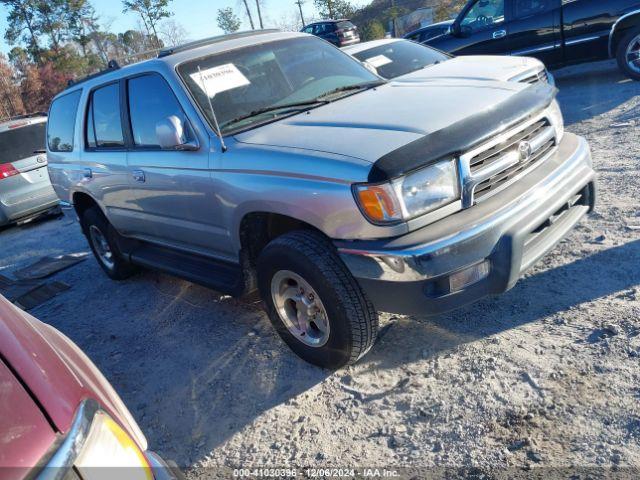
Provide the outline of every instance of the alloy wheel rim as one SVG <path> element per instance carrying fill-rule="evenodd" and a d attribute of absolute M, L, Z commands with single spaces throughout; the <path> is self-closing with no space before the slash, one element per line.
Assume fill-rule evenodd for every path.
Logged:
<path fill-rule="evenodd" d="M 319 348 L 327 343 L 330 333 L 330 325 L 326 310 L 319 296 L 309 283 L 296 273 L 286 270 L 281 270 L 274 275 L 271 282 L 271 289 L 272 299 L 279 317 L 291 334 L 302 343 L 310 347 Z"/>
<path fill-rule="evenodd" d="M 626 55 L 626 60 L 629 67 L 635 72 L 640 73 L 640 35 L 638 35 L 630 42 L 627 48 Z"/>
<path fill-rule="evenodd" d="M 114 267 L 113 253 L 108 243 L 106 238 L 100 229 L 96 225 L 91 225 L 89 230 L 92 243 L 99 259 L 103 264 L 106 267 L 111 271 Z"/>

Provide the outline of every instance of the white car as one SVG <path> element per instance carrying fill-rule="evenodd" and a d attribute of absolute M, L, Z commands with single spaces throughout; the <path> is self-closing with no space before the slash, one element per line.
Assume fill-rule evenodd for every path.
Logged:
<path fill-rule="evenodd" d="M 555 85 L 554 79 L 539 60 L 529 57 L 493 56 L 467 56 L 455 57 L 427 46 L 403 39 L 382 39 L 345 47 L 343 50 L 365 64 L 368 68 L 384 78 L 404 81 L 419 82 L 432 79 L 455 78 L 524 82 L 529 83 L 544 81 Z"/>

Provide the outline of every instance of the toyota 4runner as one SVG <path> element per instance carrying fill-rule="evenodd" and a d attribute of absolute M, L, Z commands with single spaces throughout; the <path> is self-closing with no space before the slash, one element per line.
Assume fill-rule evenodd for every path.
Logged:
<path fill-rule="evenodd" d="M 419 82 L 387 82 L 338 49 L 311 35 L 265 30 L 210 39 L 162 51 L 158 58 L 121 68 L 113 63 L 108 71 L 76 83 L 53 99 L 48 126 L 48 157 L 51 180 L 61 200 L 74 205 L 83 230 L 102 269 L 113 279 L 125 279 L 140 266 L 161 270 L 236 296 L 259 290 L 274 328 L 295 352 L 309 362 L 333 369 L 360 359 L 377 339 L 378 310 L 410 314 L 437 314 L 511 288 L 523 272 L 559 242 L 595 203 L 594 173 L 586 140 L 565 131 L 554 88 L 542 81 L 533 84 L 457 78 L 436 78 Z"/>

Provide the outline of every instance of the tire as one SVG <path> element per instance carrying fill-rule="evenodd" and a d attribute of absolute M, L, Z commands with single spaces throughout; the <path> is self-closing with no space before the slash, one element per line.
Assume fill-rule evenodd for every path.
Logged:
<path fill-rule="evenodd" d="M 629 77 L 640 82 L 640 61 L 638 64 L 638 69 L 636 70 L 630 66 L 627 57 L 627 50 L 632 43 L 635 45 L 640 44 L 640 26 L 633 28 L 622 38 L 617 47 L 616 56 L 619 68 Z M 637 47 L 640 48 L 640 45 Z"/>
<path fill-rule="evenodd" d="M 118 247 L 115 238 L 115 231 L 99 208 L 95 206 L 86 210 L 82 216 L 81 223 L 83 232 L 87 238 L 88 242 L 93 253 L 100 266 L 109 277 L 114 280 L 123 280 L 131 276 L 137 272 L 137 268 L 125 259 Z M 110 261 L 107 261 L 105 253 L 105 246 L 107 247 L 110 254 Z M 100 246 L 99 236 L 101 235 L 106 244 Z"/>
<path fill-rule="evenodd" d="M 374 344 L 378 329 L 378 314 L 355 279 L 341 260 L 330 241 L 318 233 L 309 231 L 294 231 L 279 237 L 270 242 L 260 254 L 257 262 L 258 286 L 270 320 L 280 336 L 296 354 L 309 363 L 329 369 L 335 369 L 354 363 L 364 356 Z M 281 278 L 295 277 L 285 285 L 293 285 L 292 291 L 305 283 L 312 289 L 315 307 L 322 307 L 321 313 L 316 313 L 310 327 L 305 333 L 293 331 L 286 323 L 284 310 L 291 309 L 294 302 L 290 299 L 280 303 L 280 310 L 276 305 L 276 297 L 282 299 Z M 288 318 L 300 318 L 299 313 Z M 290 288 L 282 287 L 288 292 Z M 272 293 L 274 288 L 278 293 Z"/>

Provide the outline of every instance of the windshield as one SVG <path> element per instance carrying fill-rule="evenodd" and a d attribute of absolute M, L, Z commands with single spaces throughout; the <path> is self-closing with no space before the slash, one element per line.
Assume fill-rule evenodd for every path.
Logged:
<path fill-rule="evenodd" d="M 45 131 L 46 121 L 34 124 L 9 130 L 0 133 L 0 164 L 16 162 L 16 161 L 31 157 L 35 155 L 34 150 L 45 150 Z"/>
<path fill-rule="evenodd" d="M 355 60 L 326 42 L 314 37 L 305 37 L 272 42 L 234 50 L 184 63 L 178 67 L 178 72 L 214 129 L 215 123 L 208 104 L 210 99 L 222 133 L 227 134 L 273 120 L 278 115 L 292 114 L 292 105 L 300 104 L 299 109 L 307 109 L 359 91 L 348 87 L 376 85 L 381 80 Z M 283 105 L 282 113 L 274 108 Z"/>
<path fill-rule="evenodd" d="M 388 79 L 392 79 L 426 67 L 433 64 L 449 59 L 450 57 L 443 53 L 428 47 L 409 41 L 396 41 L 353 54 L 360 61 L 366 62 L 377 70 L 377 73 L 384 78 Z"/>

